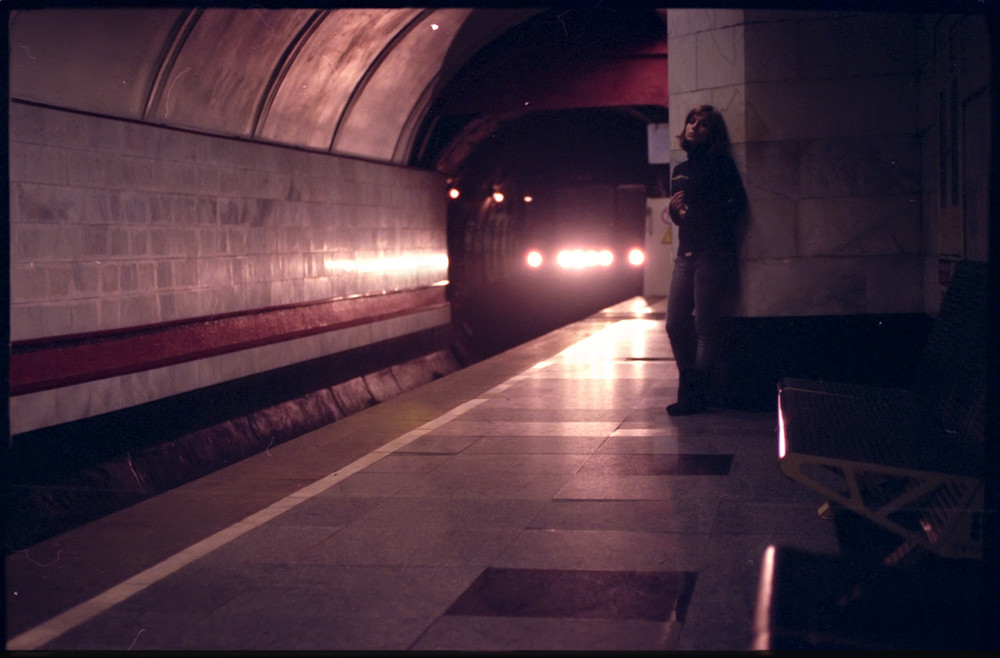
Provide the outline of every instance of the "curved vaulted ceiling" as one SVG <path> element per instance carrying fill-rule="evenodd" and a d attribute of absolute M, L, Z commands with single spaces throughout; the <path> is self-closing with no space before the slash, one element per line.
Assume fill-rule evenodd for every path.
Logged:
<path fill-rule="evenodd" d="M 246 8 L 139 8 L 18 10 L 10 13 L 10 99 L 164 125 L 398 163 L 406 162 L 425 113 L 446 83 L 476 52 L 505 31 L 540 12 L 532 9 L 402 8 L 284 9 Z"/>

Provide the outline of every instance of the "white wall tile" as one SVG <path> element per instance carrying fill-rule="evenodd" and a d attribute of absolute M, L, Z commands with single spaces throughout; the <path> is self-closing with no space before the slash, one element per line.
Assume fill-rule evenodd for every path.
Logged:
<path fill-rule="evenodd" d="M 444 249 L 444 203 L 423 190 L 442 187 L 435 174 L 293 150 L 55 111 L 19 106 L 11 112 L 12 152 L 26 181 L 12 185 L 12 224 L 23 227 L 48 223 L 63 224 L 76 240 L 63 241 L 61 250 L 38 231 L 14 231 L 12 249 L 14 261 L 23 256 L 29 262 L 54 258 L 103 260 L 136 258 L 166 260 L 203 255 L 225 265 L 217 267 L 201 259 L 198 280 L 175 274 L 173 293 L 199 295 L 194 288 L 220 288 L 211 305 L 218 313 L 257 307 L 267 286 L 244 287 L 246 298 L 235 297 L 229 257 L 270 255 L 252 269 L 253 277 L 273 277 L 268 296 L 276 304 L 324 298 L 300 295 L 369 294 L 383 288 L 356 288 L 364 282 L 356 276 L 334 283 L 326 273 L 306 266 L 315 258 L 325 259 L 331 245 L 375 244 L 377 250 L 395 252 L 409 247 L 395 242 L 411 236 L 397 229 L 403 225 L 417 225 L 437 236 L 438 248 Z M 128 292 L 162 293 L 165 287 L 159 282 L 146 286 L 125 286 Z M 364 237 L 373 224 L 393 228 L 373 243 Z M 110 234 L 109 225 L 135 224 L 135 232 Z M 185 304 L 175 295 L 171 314 L 205 304 Z M 134 317 L 140 304 L 132 300 L 119 321 Z M 232 232 L 210 235 L 206 227 L 231 227 Z M 418 273 L 398 280 L 425 286 Z M 41 331 L 38 325 L 18 329 L 19 336 Z M 120 288 L 103 287 L 95 295 L 119 294 Z M 340 199 L 343 205 L 331 212 L 330 199 Z M 288 200 L 294 197 L 314 200 L 310 204 Z M 18 240 L 46 240 L 35 244 L 18 244 Z M 108 317 L 96 321 L 107 329 Z M 75 227 L 92 224 L 84 233 Z M 89 129 L 91 136 L 73 135 Z M 144 321 L 158 321 L 155 314 Z"/>

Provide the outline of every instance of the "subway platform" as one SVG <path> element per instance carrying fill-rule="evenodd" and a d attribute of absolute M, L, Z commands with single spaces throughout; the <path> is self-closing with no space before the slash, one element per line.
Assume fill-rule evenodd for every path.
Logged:
<path fill-rule="evenodd" d="M 720 409 L 689 417 L 669 418 L 663 407 L 675 399 L 678 375 L 663 326 L 664 303 L 635 298 L 172 490 L 6 557 L 7 650 L 464 650 L 750 650 L 761 557 L 769 543 L 836 555 L 836 530 L 816 513 L 821 499 L 778 472 L 775 413 Z"/>

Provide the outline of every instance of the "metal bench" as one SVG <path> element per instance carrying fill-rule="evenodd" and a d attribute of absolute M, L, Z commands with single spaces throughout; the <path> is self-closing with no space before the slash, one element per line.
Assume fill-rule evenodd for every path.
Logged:
<path fill-rule="evenodd" d="M 986 375 L 987 264 L 966 261 L 958 264 L 922 354 L 913 386 L 903 389 L 784 377 L 778 384 L 779 460 L 782 473 L 823 495 L 831 504 L 850 510 L 902 537 L 902 544 L 885 559 L 891 565 L 917 546 L 947 558 L 980 558 L 982 554 L 981 512 L 983 505 L 982 461 L 985 436 Z"/>

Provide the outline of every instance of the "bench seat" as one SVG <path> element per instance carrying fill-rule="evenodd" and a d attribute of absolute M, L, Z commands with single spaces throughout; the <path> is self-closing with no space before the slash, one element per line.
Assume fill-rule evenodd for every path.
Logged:
<path fill-rule="evenodd" d="M 826 498 L 822 511 L 835 510 L 837 522 L 864 519 L 864 536 L 847 537 L 866 550 L 859 552 L 841 535 L 842 557 L 821 555 L 770 545 L 763 556 L 755 617 L 753 650 L 809 649 L 942 650 L 996 648 L 999 596 L 985 582 L 983 551 L 984 465 L 986 414 L 987 264 L 966 261 L 958 263 L 909 387 L 897 388 L 789 377 L 778 381 L 778 446 L 780 471 Z M 893 545 L 880 541 L 874 553 L 869 521 L 882 529 Z"/>
<path fill-rule="evenodd" d="M 979 475 L 983 455 L 938 422 L 917 396 L 907 390 L 863 386 L 819 385 L 787 378 L 779 385 L 779 464 L 782 472 L 838 505 L 855 512 L 902 537 L 910 546 L 920 546 L 947 557 L 978 558 L 982 552 L 981 517 L 983 486 Z"/>
<path fill-rule="evenodd" d="M 826 500 L 856 513 L 902 537 L 904 548 L 922 547 L 944 557 L 979 558 L 982 553 L 983 462 L 985 442 L 986 356 L 987 264 L 965 261 L 958 264 L 919 362 L 915 380 L 909 388 L 896 388 L 789 377 L 778 381 L 779 461 L 781 472 L 824 496 Z"/>
<path fill-rule="evenodd" d="M 969 450 L 967 442 L 960 440 L 956 432 L 943 426 L 919 396 L 906 389 L 856 385 L 849 385 L 784 378 L 779 384 L 779 415 L 783 429 L 786 450 L 793 455 L 838 458 L 905 469 L 930 470 L 961 475 L 975 475 L 981 464 L 981 452 Z"/>

